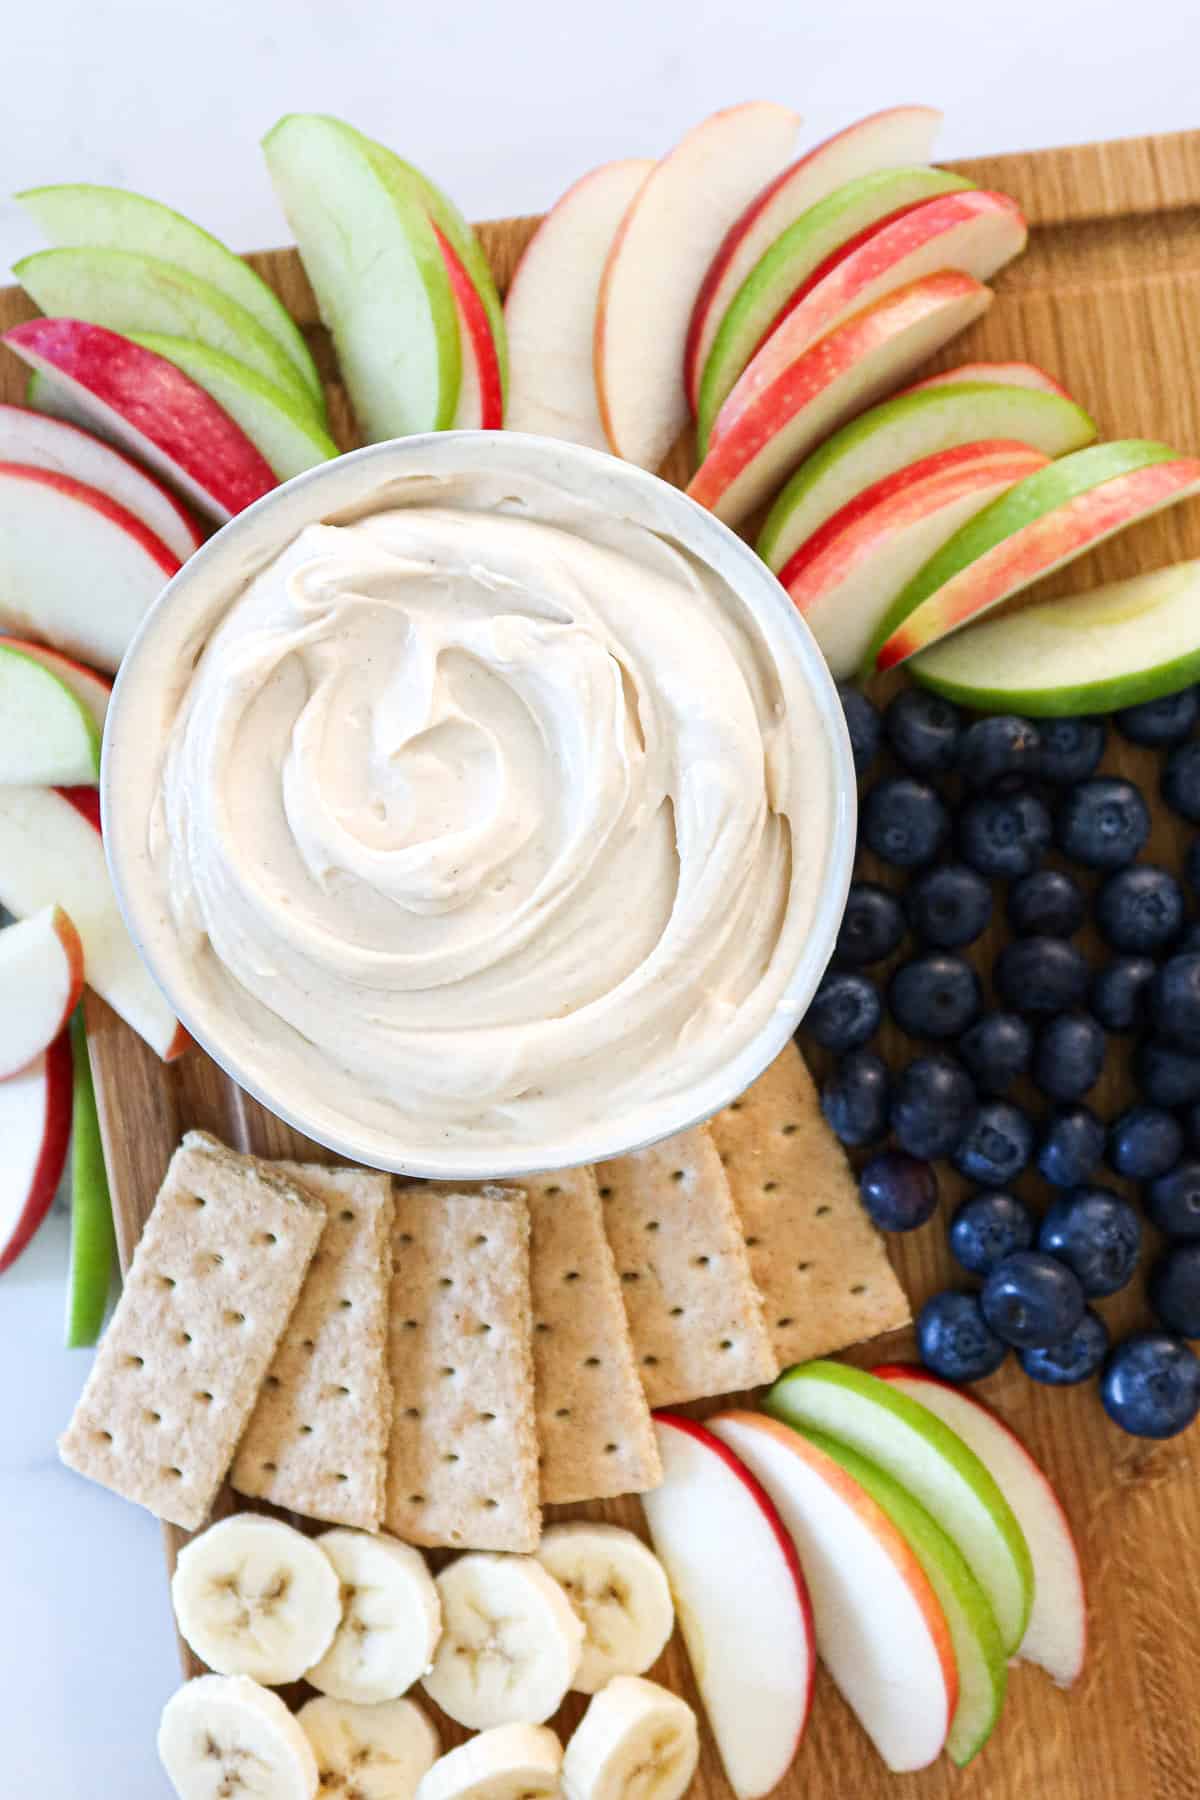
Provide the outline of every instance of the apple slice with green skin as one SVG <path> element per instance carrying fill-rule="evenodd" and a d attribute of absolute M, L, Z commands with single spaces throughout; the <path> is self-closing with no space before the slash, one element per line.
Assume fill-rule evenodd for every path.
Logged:
<path fill-rule="evenodd" d="M 104 1321 L 116 1250 L 113 1215 L 89 1056 L 83 1008 L 78 1009 L 71 1022 L 70 1035 L 73 1059 L 71 1214 L 70 1248 L 64 1335 L 66 1348 L 90 1347 L 98 1341 Z"/>
<path fill-rule="evenodd" d="M 0 1082 L 5 1081 L 43 1055 L 64 1029 L 81 996 L 84 974 L 83 945 L 72 921 L 62 908 L 54 904 L 25 920 L 0 929 L 0 991 L 4 997 L 3 1015 L 0 1019 Z"/>
<path fill-rule="evenodd" d="M 958 1672 L 946 1616 L 913 1550 L 882 1508 L 844 1468 L 798 1432 L 762 1414 L 726 1411 L 708 1419 L 708 1430 L 733 1452 L 768 1494 L 796 1548 L 811 1595 L 817 1654 L 889 1769 L 904 1773 L 927 1766 L 942 1752 L 958 1697 Z M 737 1555 L 732 1542 L 726 1548 L 731 1559 Z"/>
<path fill-rule="evenodd" d="M 1200 460 L 1182 457 L 1165 445 L 1138 439 L 1092 446 L 1030 475 L 956 532 L 903 589 L 883 617 L 864 661 L 864 672 L 892 668 L 1131 524 L 1200 491 Z"/>
<path fill-rule="evenodd" d="M 1080 1563 L 1074 1537 L 1059 1499 L 1041 1468 L 1006 1424 L 977 1398 L 914 1365 L 895 1364 L 878 1366 L 871 1372 L 931 1411 L 973 1450 L 1002 1488 L 1023 1529 L 1034 1562 L 1034 1601 L 1029 1623 L 1018 1656 L 1045 1668 L 1059 1686 L 1070 1687 L 1082 1671 L 1087 1641 L 1087 1607 Z"/>
<path fill-rule="evenodd" d="M 688 487 L 688 494 L 729 524 L 737 524 L 766 499 L 804 456 L 833 430 L 886 393 L 944 343 L 981 317 L 993 298 L 989 290 L 968 275 L 942 270 L 896 291 L 854 315 L 806 348 L 725 430 L 714 436 L 706 457 Z"/>
<path fill-rule="evenodd" d="M 755 196 L 729 228 L 710 263 L 696 295 L 685 344 L 684 377 L 689 403 L 694 413 L 698 410 L 701 378 L 724 317 L 746 279 L 768 250 L 797 219 L 839 188 L 876 172 L 927 163 L 943 117 L 938 110 L 921 106 L 905 106 L 883 110 L 859 120 L 819 144 L 788 167 Z"/>
<path fill-rule="evenodd" d="M 25 654 L 16 641 L 0 636 L 0 784 L 81 785 L 99 780 L 101 734 L 91 711 L 53 669 Z"/>
<path fill-rule="evenodd" d="M 363 436 L 371 441 L 450 427 L 454 418 L 461 374 L 458 326 L 450 283 L 429 216 L 410 186 L 389 178 L 369 143 L 351 127 L 328 116 L 293 114 L 282 118 L 264 138 L 262 147 L 274 187 L 294 234 L 323 319 L 332 334 L 344 380 Z"/>
<path fill-rule="evenodd" d="M 987 1468 L 953 1432 L 888 1384 L 855 1368 L 823 1359 L 789 1369 L 770 1389 L 762 1402 L 770 1415 L 805 1429 L 821 1430 L 882 1468 L 920 1503 L 957 1546 L 988 1597 L 1008 1655 L 1014 1652 L 1025 1634 L 1032 1604 L 1033 1572 L 1030 1551 L 1013 1511 Z"/>
<path fill-rule="evenodd" d="M 960 365 L 947 371 L 927 377 L 908 388 L 905 392 L 912 393 L 930 388 L 961 384 L 965 382 L 985 382 L 1026 388 L 1070 399 L 1068 392 L 1056 379 L 1035 365 L 1017 361 L 1000 363 L 977 362 Z"/>
<path fill-rule="evenodd" d="M 70 1039 L 65 1029 L 41 1058 L 0 1085 L 0 1273 L 9 1268 L 26 1247 L 49 1210 L 63 1172 L 71 1128 L 72 1098 L 72 1069 Z"/>
<path fill-rule="evenodd" d="M 55 248 L 106 248 L 139 253 L 174 264 L 220 290 L 255 319 L 283 351 L 307 389 L 310 403 L 324 417 L 325 400 L 319 375 L 300 330 L 278 297 L 245 261 L 208 232 L 165 205 L 138 194 L 113 187 L 89 184 L 61 184 L 25 190 L 15 196 Z"/>
<path fill-rule="evenodd" d="M 839 678 L 853 676 L 888 604 L 931 555 L 964 523 L 1016 483 L 1046 464 L 1048 459 L 1028 446 L 1001 440 L 957 447 L 926 458 L 870 487 L 835 514 L 798 549 L 778 576 L 812 631 L 833 674 Z"/>
<path fill-rule="evenodd" d="M 38 663 L 58 678 L 83 706 L 96 725 L 98 734 L 102 734 L 112 691 L 112 680 L 46 645 L 28 640 L 7 637 L 2 645 L 5 650 L 18 653 Z"/>
<path fill-rule="evenodd" d="M 455 429 L 500 429 L 503 424 L 504 391 L 500 362 L 487 311 L 462 262 L 450 242 L 435 224 L 434 232 L 445 261 L 453 295 L 459 332 L 462 364 L 459 396 L 453 423 Z"/>

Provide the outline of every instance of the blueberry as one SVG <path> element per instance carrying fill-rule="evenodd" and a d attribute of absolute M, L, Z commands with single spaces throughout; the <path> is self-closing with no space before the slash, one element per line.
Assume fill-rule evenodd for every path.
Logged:
<path fill-rule="evenodd" d="M 1036 1153 L 1036 1165 L 1043 1178 L 1056 1187 L 1073 1188 L 1085 1182 L 1100 1162 L 1105 1146 L 1105 1126 L 1095 1113 L 1084 1104 L 1055 1107 L 1043 1124 Z"/>
<path fill-rule="evenodd" d="M 1089 996 L 1089 1005 L 1093 1015 L 1107 1031 L 1121 1033 L 1133 1031 L 1143 1023 L 1146 1015 L 1150 984 L 1155 974 L 1155 962 L 1146 956 L 1124 956 L 1115 959 L 1098 970 L 1092 979 Z"/>
<path fill-rule="evenodd" d="M 963 1201 L 955 1212 L 948 1231 L 949 1248 L 962 1267 L 972 1274 L 987 1275 L 1003 1259 L 1017 1250 L 1030 1248 L 1035 1241 L 1036 1227 L 1034 1215 L 1021 1199 L 1005 1191 L 983 1191 Z"/>
<path fill-rule="evenodd" d="M 1017 940 L 1007 945 L 996 960 L 993 973 L 997 993 L 1006 1006 L 1019 1013 L 1047 1014 L 1060 1012 L 1081 1004 L 1087 989 L 1089 970 L 1086 958 L 1076 946 L 1058 938 L 1037 936 Z"/>
<path fill-rule="evenodd" d="M 1074 1385 L 1088 1379 L 1098 1371 L 1108 1351 L 1110 1341 L 1107 1326 L 1091 1308 L 1085 1308 L 1079 1323 L 1069 1336 L 1056 1345 L 1020 1350 L 1017 1356 L 1025 1373 L 1035 1381 L 1052 1386 Z"/>
<path fill-rule="evenodd" d="M 1110 777 L 1097 777 L 1079 783 L 1065 795 L 1056 819 L 1056 839 L 1065 856 L 1084 867 L 1105 870 L 1120 869 L 1133 862 L 1148 838 L 1150 826 L 1149 811 L 1139 790 L 1128 780 Z"/>
<path fill-rule="evenodd" d="M 912 687 L 899 691 L 884 711 L 884 729 L 891 747 L 898 760 L 911 772 L 921 774 L 945 772 L 955 764 L 960 727 L 960 714 L 952 703 L 929 691 Z"/>
<path fill-rule="evenodd" d="M 955 1147 L 970 1121 L 976 1102 L 974 1085 L 959 1064 L 947 1056 L 935 1054 L 915 1059 L 894 1078 L 890 1114 L 890 1126 L 900 1146 L 914 1156 L 931 1159 L 947 1156 Z"/>
<path fill-rule="evenodd" d="M 963 1034 L 957 1046 L 959 1056 L 981 1092 L 988 1095 L 999 1095 L 1030 1066 L 1033 1047 L 1033 1032 L 1028 1022 L 1017 1014 L 990 1010 Z"/>
<path fill-rule="evenodd" d="M 1170 1171 L 1179 1160 L 1183 1150 L 1183 1131 L 1174 1114 L 1162 1108 L 1142 1104 L 1127 1109 L 1109 1126 L 1107 1159 L 1111 1167 L 1120 1174 L 1138 1181 L 1154 1180 Z"/>
<path fill-rule="evenodd" d="M 1193 741 L 1171 749 L 1159 784 L 1162 797 L 1170 809 L 1191 823 L 1200 823 L 1200 741 Z"/>
<path fill-rule="evenodd" d="M 1026 719 L 1009 715 L 980 718 L 967 728 L 958 743 L 957 767 L 967 787 L 979 789 L 1020 777 L 1035 777 L 1039 771 L 1041 741 L 1039 731 Z"/>
<path fill-rule="evenodd" d="M 837 1052 L 853 1049 L 866 1042 L 878 1028 L 883 1013 L 878 989 L 867 977 L 849 972 L 827 971 L 815 992 L 803 1021 L 804 1029 L 822 1047 Z"/>
<path fill-rule="evenodd" d="M 1050 1099 L 1064 1102 L 1079 1099 L 1092 1088 L 1103 1070 L 1107 1040 L 1103 1030 L 1095 1020 L 1083 1013 L 1064 1013 L 1051 1018 L 1043 1025 L 1038 1035 L 1033 1062 L 1033 1078 L 1040 1091 Z"/>
<path fill-rule="evenodd" d="M 865 881 L 856 881 L 850 887 L 835 950 L 835 961 L 841 966 L 862 967 L 884 960 L 894 952 L 905 934 L 904 916 L 894 895 L 884 887 Z"/>
<path fill-rule="evenodd" d="M 1148 747 L 1163 747 L 1176 745 L 1187 739 L 1200 714 L 1200 705 L 1194 688 L 1188 687 L 1175 694 L 1144 702 L 1119 711 L 1114 716 L 1113 722 L 1124 737 L 1133 743 Z"/>
<path fill-rule="evenodd" d="M 1000 1187 L 1013 1180 L 1029 1162 L 1033 1146 L 1033 1127 L 1027 1115 L 1017 1107 L 1002 1100 L 986 1100 L 978 1106 L 952 1155 L 953 1164 L 967 1179 L 989 1187 Z"/>
<path fill-rule="evenodd" d="M 917 867 L 934 859 L 948 835 L 950 824 L 947 809 L 933 788 L 926 783 L 909 776 L 884 779 L 876 784 L 867 795 L 862 810 L 861 825 L 863 841 L 884 862 L 900 868 Z"/>
<path fill-rule="evenodd" d="M 1159 1040 L 1153 1039 L 1138 1044 L 1134 1054 L 1134 1076 L 1141 1093 L 1152 1104 L 1164 1107 L 1186 1106 L 1200 1100 L 1200 1058 Z"/>
<path fill-rule="evenodd" d="M 1165 1328 L 1189 1339 L 1200 1337 L 1200 1242 L 1193 1241 L 1170 1246 L 1154 1265 L 1148 1281 L 1147 1296 L 1152 1309 Z"/>
<path fill-rule="evenodd" d="M 888 1151 L 874 1157 L 863 1167 L 860 1178 L 860 1193 L 865 1208 L 872 1221 L 882 1230 L 893 1232 L 909 1231 L 926 1223 L 936 1210 L 938 1197 L 937 1177 L 930 1163 L 901 1151 Z"/>
<path fill-rule="evenodd" d="M 1080 1187 L 1056 1199 L 1042 1219 L 1037 1248 L 1064 1263 L 1076 1275 L 1087 1299 L 1111 1295 L 1125 1286 L 1136 1269 L 1141 1243 L 1141 1222 L 1131 1202 L 1102 1187 Z"/>
<path fill-rule="evenodd" d="M 984 1318 L 1000 1338 L 1018 1348 L 1038 1348 L 1061 1342 L 1076 1329 L 1084 1309 L 1084 1294 L 1076 1275 L 1063 1263 L 1039 1250 L 1016 1251 L 997 1265 L 985 1280 L 980 1299 Z"/>
<path fill-rule="evenodd" d="M 1152 1023 L 1161 1037 L 1183 1049 L 1200 1053 L 1200 952 L 1188 951 L 1170 957 L 1159 969 L 1150 987 L 1149 1006 Z"/>
<path fill-rule="evenodd" d="M 1107 1359 L 1100 1386 L 1100 1398 L 1112 1421 L 1134 1436 L 1162 1439 L 1175 1435 L 1192 1423 L 1200 1409 L 1200 1363 L 1190 1348 L 1179 1339 L 1158 1331 L 1136 1332 L 1115 1347 Z"/>
<path fill-rule="evenodd" d="M 949 1290 L 930 1298 L 921 1311 L 916 1324 L 917 1346 L 922 1362 L 935 1374 L 948 1381 L 967 1382 L 982 1379 L 1000 1366 L 1007 1353 L 1006 1346 L 986 1324 L 977 1295 Z"/>
<path fill-rule="evenodd" d="M 982 1002 L 982 991 L 978 977 L 971 965 L 961 957 L 941 952 L 934 952 L 903 962 L 893 973 L 888 990 L 888 1004 L 894 1019 L 908 1035 L 940 1039 L 957 1037 L 978 1017 Z"/>
<path fill-rule="evenodd" d="M 1059 718 L 1042 720 L 1039 726 L 1041 745 L 1038 772 L 1042 779 L 1056 785 L 1072 785 L 1092 775 L 1102 759 L 1107 735 L 1104 721 L 1096 718 Z"/>
<path fill-rule="evenodd" d="M 1008 918 L 1013 930 L 1020 935 L 1036 934 L 1068 937 L 1083 923 L 1086 912 L 1085 896 L 1075 880 L 1063 871 L 1045 867 L 1018 880 L 1009 893 L 1007 907 Z"/>
<path fill-rule="evenodd" d="M 1147 864 L 1139 864 L 1109 876 L 1100 887 L 1095 903 L 1095 914 L 1098 928 L 1110 945 L 1118 951 L 1152 954 L 1172 942 L 1178 935 L 1184 923 L 1185 907 L 1183 892 L 1177 880 L 1166 870 Z"/>
<path fill-rule="evenodd" d="M 1200 891 L 1200 838 L 1195 838 L 1189 846 L 1185 858 L 1185 872 L 1186 878 L 1193 891 Z"/>
<path fill-rule="evenodd" d="M 878 753 L 882 736 L 882 726 L 878 712 L 862 691 L 850 683 L 841 683 L 838 689 L 850 740 L 855 770 L 860 778 L 868 772 Z"/>
<path fill-rule="evenodd" d="M 1149 1183 L 1143 1194 L 1146 1210 L 1153 1224 L 1167 1237 L 1179 1240 L 1200 1240 L 1200 1158 L 1194 1156 L 1183 1159 L 1170 1171 Z"/>
<path fill-rule="evenodd" d="M 1011 878 L 1026 875 L 1038 865 L 1052 838 L 1051 816 L 1042 801 L 1032 793 L 1020 790 L 1013 792 L 988 792 L 969 801 L 958 816 L 958 849 L 964 861 L 981 874 L 991 878 Z"/>
<path fill-rule="evenodd" d="M 821 1089 L 821 1108 L 827 1122 L 842 1143 L 854 1147 L 876 1143 L 886 1134 L 889 1097 L 889 1078 L 883 1058 L 871 1050 L 857 1049 L 842 1057 Z"/>
<path fill-rule="evenodd" d="M 992 913 L 992 895 L 990 886 L 978 873 L 962 864 L 948 862 L 926 870 L 912 880 L 904 899 L 910 925 L 923 945 L 944 949 L 957 949 L 975 941 L 987 927 Z"/>

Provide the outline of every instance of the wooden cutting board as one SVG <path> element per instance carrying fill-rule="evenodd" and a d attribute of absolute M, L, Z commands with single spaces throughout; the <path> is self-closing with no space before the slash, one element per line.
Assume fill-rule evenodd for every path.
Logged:
<path fill-rule="evenodd" d="M 1008 1706 L 992 1740 L 969 1770 L 957 1774 L 947 1762 L 904 1780 L 888 1775 L 829 1681 L 819 1674 L 808 1734 L 782 1794 L 788 1800 L 877 1800 L 903 1792 L 914 1799 L 1195 1800 L 1200 1790 L 1200 1428 L 1162 1445 L 1130 1439 L 1108 1424 L 1093 1389 L 1053 1391 L 1029 1383 L 1011 1360 L 980 1389 L 1022 1435 L 1058 1485 L 1078 1537 L 1091 1598 L 1091 1641 L 1086 1671 L 1075 1692 L 1062 1694 L 1036 1669 L 1014 1669 Z M 1028 253 L 997 280 L 998 300 L 986 318 L 939 357 L 943 368 L 974 358 L 1030 359 L 1043 365 L 1097 416 L 1103 436 L 1158 436 L 1187 451 L 1200 445 L 1200 132 L 972 161 L 961 171 L 1018 199 L 1033 227 Z M 89 995 L 88 1023 L 123 1265 L 127 1264 L 171 1152 L 188 1127 L 204 1127 L 236 1146 L 270 1156 L 302 1156 L 310 1147 L 236 1087 L 198 1050 L 167 1069 L 100 1001 Z M 1200 552 L 1200 505 L 1193 502 L 1124 534 L 1057 579 L 1064 591 Z M 348 447 L 350 418 L 306 279 L 294 250 L 251 257 L 302 324 L 328 381 L 335 427 Z M 954 1278 L 941 1218 L 890 1247 L 915 1306 Z M 502 288 L 537 221 L 517 218 L 480 228 Z M 1104 1117 L 1113 1118 L 1130 1094 L 1119 1042 L 1112 1039 L 1108 1068 L 1091 1100 Z M 1159 807 L 1148 857 L 1178 870 L 1187 836 Z M 1140 1286 L 1100 1305 L 1117 1334 L 1146 1318 Z M 696 1703 L 686 1658 L 676 1641 L 656 1673 Z M 729 1793 L 710 1741 L 693 1792 L 703 1800 Z M 1109 750 L 1108 765 L 1153 782 L 1152 756 L 1124 745 Z M 902 1333 L 852 1353 L 860 1364 L 911 1353 L 911 1338 Z M 0 351 L 0 399 L 20 399 L 25 377 L 14 356 Z M 640 1525 L 640 1506 L 633 1499 L 603 1507 L 563 1509 Z M 1001 920 L 974 952 L 984 981 L 1006 933 Z M 22 294 L 0 292 L 0 328 L 33 314 Z M 688 477 L 688 447 L 680 446 L 667 467 L 674 479 Z M 583 1705 L 572 1699 L 558 1723 L 571 1730 Z M 889 1028 L 889 1060 L 912 1053 Z M 963 1185 L 946 1173 L 947 1211 Z M 466 1734 L 444 1721 L 447 1745 Z M 182 1537 L 166 1529 L 169 1557 Z M 46 1420 L 48 1440 L 64 1421 Z M 1040 1183 L 1022 1184 L 1038 1200 Z"/>

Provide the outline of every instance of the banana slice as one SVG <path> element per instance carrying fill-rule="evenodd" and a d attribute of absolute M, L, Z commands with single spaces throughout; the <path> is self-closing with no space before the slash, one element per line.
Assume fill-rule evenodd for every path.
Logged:
<path fill-rule="evenodd" d="M 618 1676 L 592 1699 L 582 1720 L 567 1746 L 561 1771 L 565 1800 L 680 1800 L 692 1779 L 700 1756 L 696 1714 L 683 1700 L 656 1684 L 635 1676 Z"/>
<path fill-rule="evenodd" d="M 563 1755 L 562 1745 L 552 1730 L 542 1725 L 510 1724 L 488 1729 L 441 1757 L 421 1780 L 415 1800 L 534 1800 L 557 1795 Z"/>
<path fill-rule="evenodd" d="M 315 1755 L 321 1800 L 336 1796 L 340 1800 L 413 1800 L 418 1784 L 439 1756 L 440 1744 L 435 1727 L 419 1704 L 404 1698 L 366 1707 L 322 1696 L 305 1703 L 296 1717 Z"/>
<path fill-rule="evenodd" d="M 419 1551 L 399 1541 L 340 1527 L 322 1534 L 315 1540 L 333 1566 L 341 1587 L 342 1619 L 327 1653 L 307 1674 L 308 1681 L 321 1692 L 343 1701 L 369 1705 L 398 1698 L 430 1669 L 441 1630 L 441 1603 L 436 1585 Z"/>
<path fill-rule="evenodd" d="M 279 1520 L 253 1513 L 229 1516 L 191 1541 L 179 1554 L 171 1590 L 179 1630 L 194 1652 L 212 1669 L 224 1675 L 245 1675 L 268 1686 L 297 1680 L 327 1652 L 341 1618 L 340 1584 L 331 1562 L 315 1542 Z"/>
<path fill-rule="evenodd" d="M 424 1689 L 449 1717 L 476 1731 L 511 1723 L 541 1724 L 556 1711 L 577 1673 L 585 1630 L 562 1588 L 532 1556 L 477 1552 L 464 1555 L 441 1571 L 436 1581 L 441 1597 L 444 1631 Z"/>
<path fill-rule="evenodd" d="M 654 1664 L 672 1634 L 675 1611 L 666 1574 L 657 1558 L 634 1533 L 614 1525 L 582 1522 L 553 1525 L 544 1532 L 536 1557 L 564 1589 L 586 1627 L 582 1659 L 572 1685 L 578 1691 L 593 1695 L 617 1675 L 640 1674 Z"/>
<path fill-rule="evenodd" d="M 223 1800 L 235 1794 L 238 1800 L 316 1800 L 320 1778 L 316 1760 L 306 1734 L 279 1697 L 247 1678 L 207 1675 L 188 1682 L 169 1699 L 162 1714 L 157 1740 L 160 1759 L 180 1800 Z"/>

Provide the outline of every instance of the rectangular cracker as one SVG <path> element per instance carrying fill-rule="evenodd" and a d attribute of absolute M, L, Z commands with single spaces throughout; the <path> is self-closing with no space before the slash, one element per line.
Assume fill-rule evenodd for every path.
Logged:
<path fill-rule="evenodd" d="M 385 1512 L 386 1528 L 413 1544 L 531 1552 L 540 1536 L 529 1267 L 529 1212 L 521 1190 L 427 1183 L 396 1188 L 389 1321 L 389 1370 L 394 1395 Z"/>
<path fill-rule="evenodd" d="M 602 1165 L 597 1172 L 607 1235 L 616 1260 L 640 1378 L 651 1407 L 742 1390 L 771 1380 L 779 1373 L 726 1176 L 706 1127 L 698 1127 L 631 1156 Z"/>
<path fill-rule="evenodd" d="M 585 1167 L 525 1179 L 531 1223 L 531 1281 L 534 1329 L 533 1350 L 542 1502 L 548 1504 L 601 1499 L 648 1490 L 661 1482 L 662 1470 L 649 1408 L 639 1377 L 614 1258 L 606 1237 L 595 1171 Z"/>
<path fill-rule="evenodd" d="M 717 1116 L 709 1126 L 725 1166 L 745 1234 L 755 1279 L 763 1295 L 775 1349 L 784 1365 L 827 1354 L 910 1322 L 911 1308 L 889 1263 L 883 1241 L 862 1209 L 855 1178 L 842 1149 L 821 1114 L 816 1090 L 798 1048 L 792 1043 L 734 1105 Z"/>
<path fill-rule="evenodd" d="M 119 1301 L 70 1424 L 58 1444 L 65 1464 L 189 1531 L 200 1527 L 210 1510 L 294 1305 L 325 1223 L 322 1202 L 263 1163 L 238 1156 L 204 1133 L 190 1132 L 174 1155 L 137 1249 Z"/>
<path fill-rule="evenodd" d="M 231 1475 L 232 1485 L 241 1493 L 323 1521 L 377 1531 L 383 1516 L 387 1442 L 391 1413 L 387 1360 L 387 1311 L 391 1260 L 392 1181 L 387 1175 L 355 1168 L 281 1162 L 270 1165 L 324 1202 L 328 1214 L 326 1228 L 240 1444 Z"/>

